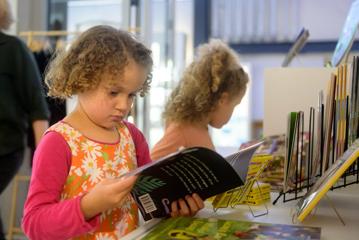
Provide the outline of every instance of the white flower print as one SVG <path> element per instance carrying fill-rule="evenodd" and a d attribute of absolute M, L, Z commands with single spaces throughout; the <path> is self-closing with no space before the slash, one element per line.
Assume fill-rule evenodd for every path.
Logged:
<path fill-rule="evenodd" d="M 111 236 L 107 233 L 108 234 L 104 233 L 99 233 L 97 234 L 96 235 L 96 240 L 115 240 L 115 238 Z"/>
<path fill-rule="evenodd" d="M 58 124 L 55 126 L 55 130 L 61 133 L 66 133 L 68 126 L 65 124 Z"/>
<path fill-rule="evenodd" d="M 117 147 L 114 153 L 114 157 L 116 164 L 117 166 L 117 164 L 121 164 L 121 165 L 125 164 L 125 159 L 121 157 L 121 147 L 119 147 L 121 146 Z"/>
<path fill-rule="evenodd" d="M 115 178 L 120 176 L 121 175 L 117 175 L 113 172 L 105 172 L 104 177 L 106 179 L 115 179 Z"/>
<path fill-rule="evenodd" d="M 74 172 L 77 176 L 82 176 L 83 174 L 82 170 L 80 168 L 76 168 Z"/>
<path fill-rule="evenodd" d="M 128 169 L 129 168 L 120 168 L 122 169 L 118 169 L 116 173 L 119 175 L 117 176 L 120 176 L 129 172 Z"/>
<path fill-rule="evenodd" d="M 68 142 L 69 146 L 70 146 L 71 152 L 73 156 L 77 156 L 79 148 L 78 150 L 78 143 L 76 142 L 72 139 L 71 138 Z"/>
<path fill-rule="evenodd" d="M 79 132 L 76 130 L 70 127 L 69 129 L 68 127 L 66 132 L 67 134 L 70 138 L 71 139 L 76 140 L 81 136 L 80 132 Z"/>
<path fill-rule="evenodd" d="M 102 212 L 100 216 L 100 222 L 103 222 L 106 218 L 107 216 L 111 214 L 111 210 L 107 210 L 103 212 Z"/>
<path fill-rule="evenodd" d="M 85 157 L 83 163 L 82 162 L 82 167 L 87 175 L 90 175 L 93 171 L 94 168 L 97 168 L 97 163 L 95 159 L 87 157 Z"/>
<path fill-rule="evenodd" d="M 107 160 L 106 162 L 105 160 L 104 167 L 104 171 L 114 171 L 117 167 L 117 163 L 115 161 L 111 160 Z"/>
<path fill-rule="evenodd" d="M 120 170 L 120 172 L 126 173 L 130 171 L 129 167 L 130 166 L 127 165 L 123 166 Z"/>
<path fill-rule="evenodd" d="M 126 149 L 126 147 L 128 144 L 128 142 L 127 141 L 120 141 L 120 142 L 119 146 L 121 151 L 124 151 L 122 150 Z"/>
<path fill-rule="evenodd" d="M 94 168 L 92 174 L 91 174 L 89 179 L 92 184 L 94 184 L 100 182 L 101 179 L 103 179 L 103 171 L 99 168 Z"/>
<path fill-rule="evenodd" d="M 127 200 L 126 198 L 126 202 L 125 200 L 121 207 L 121 211 L 124 212 L 129 212 L 131 209 L 131 202 L 129 198 Z"/>
<path fill-rule="evenodd" d="M 81 186 L 83 192 L 87 192 L 88 190 L 88 186 L 86 182 L 83 182 Z"/>
<path fill-rule="evenodd" d="M 101 146 L 94 142 L 90 141 L 86 141 L 82 143 L 82 149 L 85 153 L 88 156 L 93 159 L 96 159 L 94 158 L 98 157 L 102 156 L 101 147 Z"/>
<path fill-rule="evenodd" d="M 76 166 L 71 165 L 70 170 L 71 174 L 76 168 Z"/>
<path fill-rule="evenodd" d="M 117 223 L 115 229 L 116 227 L 116 235 L 119 239 L 120 238 L 126 234 L 126 231 L 129 226 L 127 221 L 126 220 L 125 215 L 124 218 L 123 218 Z"/>
<path fill-rule="evenodd" d="M 88 157 L 85 157 L 82 165 L 82 169 L 84 170 L 86 175 L 89 175 L 89 181 L 94 184 L 100 181 L 103 175 L 103 171 L 99 168 L 98 169 L 96 160 Z"/>

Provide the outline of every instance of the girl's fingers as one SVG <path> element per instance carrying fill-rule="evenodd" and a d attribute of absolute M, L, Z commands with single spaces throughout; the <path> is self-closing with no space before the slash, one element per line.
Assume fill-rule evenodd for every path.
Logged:
<path fill-rule="evenodd" d="M 116 179 L 116 182 L 114 182 L 114 191 L 117 192 L 123 192 L 121 191 L 127 192 L 131 190 L 137 179 L 137 176 L 132 176 L 124 178 Z"/>
<path fill-rule="evenodd" d="M 179 213 L 178 212 L 178 205 L 177 201 L 173 201 L 171 204 L 171 217 L 177 217 Z"/>
<path fill-rule="evenodd" d="M 187 205 L 185 201 L 182 199 L 181 199 L 177 202 L 179 202 L 180 209 L 179 212 L 181 216 L 189 216 L 191 214 L 190 210 Z"/>
<path fill-rule="evenodd" d="M 192 194 L 192 196 L 196 203 L 199 209 L 205 208 L 204 207 L 204 202 L 200 196 L 196 193 Z"/>
<path fill-rule="evenodd" d="M 197 203 L 194 198 L 187 195 L 186 198 L 187 205 L 188 205 L 190 209 L 188 210 L 190 211 L 189 214 L 192 215 L 196 214 L 199 209 L 199 207 Z"/>

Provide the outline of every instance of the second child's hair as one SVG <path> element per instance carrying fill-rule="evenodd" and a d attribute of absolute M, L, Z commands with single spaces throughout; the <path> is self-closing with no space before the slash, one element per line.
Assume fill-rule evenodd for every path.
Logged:
<path fill-rule="evenodd" d="M 183 75 L 178 85 L 173 91 L 168 102 L 167 102 L 163 116 L 166 122 L 170 121 L 191 123 L 203 120 L 215 107 L 223 93 L 228 93 L 230 100 L 245 93 L 248 80 L 248 76 L 240 64 L 236 53 L 220 40 L 213 40 L 209 43 L 198 46 L 198 56 L 185 70 Z"/>
<path fill-rule="evenodd" d="M 100 25 L 93 27 L 81 34 L 77 40 L 72 44 L 69 50 L 64 50 L 56 55 L 56 56 L 51 62 L 46 72 L 45 81 L 49 89 L 48 94 L 50 96 L 63 99 L 95 88 L 99 85 L 102 75 L 107 71 L 113 78 L 109 80 L 111 84 L 116 84 L 115 80 L 117 76 L 122 76 L 127 65 L 132 61 L 146 68 L 148 75 L 140 93 L 142 97 L 149 90 L 151 79 L 151 72 L 153 63 L 150 50 L 137 40 L 128 32 L 119 30 L 109 26 Z"/>

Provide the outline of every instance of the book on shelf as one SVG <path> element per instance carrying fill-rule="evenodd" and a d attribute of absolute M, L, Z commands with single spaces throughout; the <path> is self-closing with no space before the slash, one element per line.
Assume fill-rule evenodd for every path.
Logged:
<path fill-rule="evenodd" d="M 163 220 L 159 223 L 152 225 L 152 228 L 148 228 L 144 230 L 140 228 L 124 238 L 124 240 L 154 240 L 195 239 L 199 240 L 220 239 L 276 239 L 280 240 L 289 239 L 295 240 L 310 239 L 315 240 L 320 239 L 321 233 L 321 228 L 295 225 L 283 224 L 264 223 L 244 221 L 234 220 L 225 220 L 214 218 L 201 218 L 180 217 L 176 218 L 171 218 Z"/>
<path fill-rule="evenodd" d="M 249 177 L 253 176 L 251 171 L 254 165 L 260 162 L 264 159 L 268 159 L 271 160 L 259 177 L 259 181 L 269 183 L 271 186 L 271 191 L 280 191 L 283 189 L 284 177 L 285 141 L 285 133 L 280 135 L 274 135 L 268 136 L 263 139 L 264 143 L 263 143 L 255 154 L 254 158 L 252 158 L 251 163 L 249 167 L 249 171 L 248 175 Z"/>
<path fill-rule="evenodd" d="M 306 144 L 307 146 L 306 136 L 304 133 L 304 113 L 301 111 L 297 112 L 291 112 L 288 117 L 288 125 L 286 139 L 286 156 L 284 166 L 284 181 L 283 188 L 284 192 L 289 191 L 301 185 L 305 178 L 305 170 L 307 167 L 304 163 Z"/>
<path fill-rule="evenodd" d="M 171 210 L 171 203 L 181 198 L 185 200 L 185 196 L 196 193 L 204 200 L 210 197 L 240 186 L 245 183 L 249 163 L 254 153 L 261 144 L 261 141 L 225 158 L 214 151 L 203 147 L 194 147 L 181 150 L 151 163 L 143 166 L 124 175 L 138 175 L 138 178 L 131 192 L 140 210 L 145 221 L 154 218 L 159 218 L 168 216 Z"/>
<path fill-rule="evenodd" d="M 327 192 L 337 181 L 354 162 L 358 159 L 359 155 L 359 139 L 357 139 L 344 153 L 340 158 L 333 163 L 315 183 L 310 189 L 298 203 L 296 209 L 295 217 L 300 221 L 303 221 L 306 217 L 313 209 L 324 196 Z"/>
<path fill-rule="evenodd" d="M 325 110 L 324 123 L 325 135 L 324 133 L 323 153 L 322 168 L 321 170 L 323 174 L 326 171 L 330 165 L 331 143 L 333 131 L 333 126 L 334 126 L 333 122 L 334 118 L 335 102 L 336 87 L 338 83 L 337 81 L 337 77 L 334 73 L 333 75 L 332 73 L 328 88 L 329 90 L 327 96 Z"/>

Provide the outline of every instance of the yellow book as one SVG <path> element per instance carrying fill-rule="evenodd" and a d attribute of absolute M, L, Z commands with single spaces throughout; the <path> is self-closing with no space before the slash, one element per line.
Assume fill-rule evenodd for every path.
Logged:
<path fill-rule="evenodd" d="M 270 193 L 269 191 L 267 192 L 260 193 L 258 192 L 259 193 L 254 193 L 248 194 L 247 199 L 260 199 L 265 197 L 271 194 Z"/>
<path fill-rule="evenodd" d="M 216 195 L 212 202 L 212 204 L 213 208 L 217 209 L 218 208 L 224 208 L 228 207 L 231 201 L 234 197 L 234 196 L 238 196 L 243 190 L 245 188 L 241 187 L 239 187 L 228 191 L 221 194 Z"/>
<path fill-rule="evenodd" d="M 259 166 L 258 170 L 253 173 L 249 174 L 247 171 L 247 179 L 244 185 L 240 187 L 233 189 L 221 194 L 217 195 L 212 202 L 213 209 L 214 208 L 225 208 L 229 206 L 229 205 L 233 206 L 239 204 L 243 204 L 243 202 L 246 198 L 250 192 L 251 190 L 256 191 L 256 188 L 253 189 L 253 186 L 256 186 L 255 182 L 258 178 L 263 172 L 265 170 L 269 163 L 273 158 L 271 157 L 267 157 L 264 159 L 263 157 L 263 162 L 260 163 Z M 270 184 L 259 183 L 263 185 L 270 188 Z M 250 167 L 249 165 L 248 170 Z"/>
<path fill-rule="evenodd" d="M 333 163 L 329 169 L 325 171 L 323 175 L 318 179 L 312 187 L 298 203 L 296 209 L 295 217 L 300 221 L 303 221 L 308 214 L 310 213 L 320 200 L 327 192 L 337 181 L 344 173 L 356 160 L 359 156 L 359 139 L 357 139 L 344 153 L 340 158 Z"/>
<path fill-rule="evenodd" d="M 266 183 L 259 182 L 259 186 L 256 184 L 254 184 L 249 194 L 257 193 L 270 192 L 271 188 L 270 184 Z"/>
<path fill-rule="evenodd" d="M 247 200 L 243 201 L 243 204 L 252 205 L 250 206 L 255 206 L 263 204 L 268 201 L 270 200 L 270 195 L 268 198 L 257 200 Z"/>

